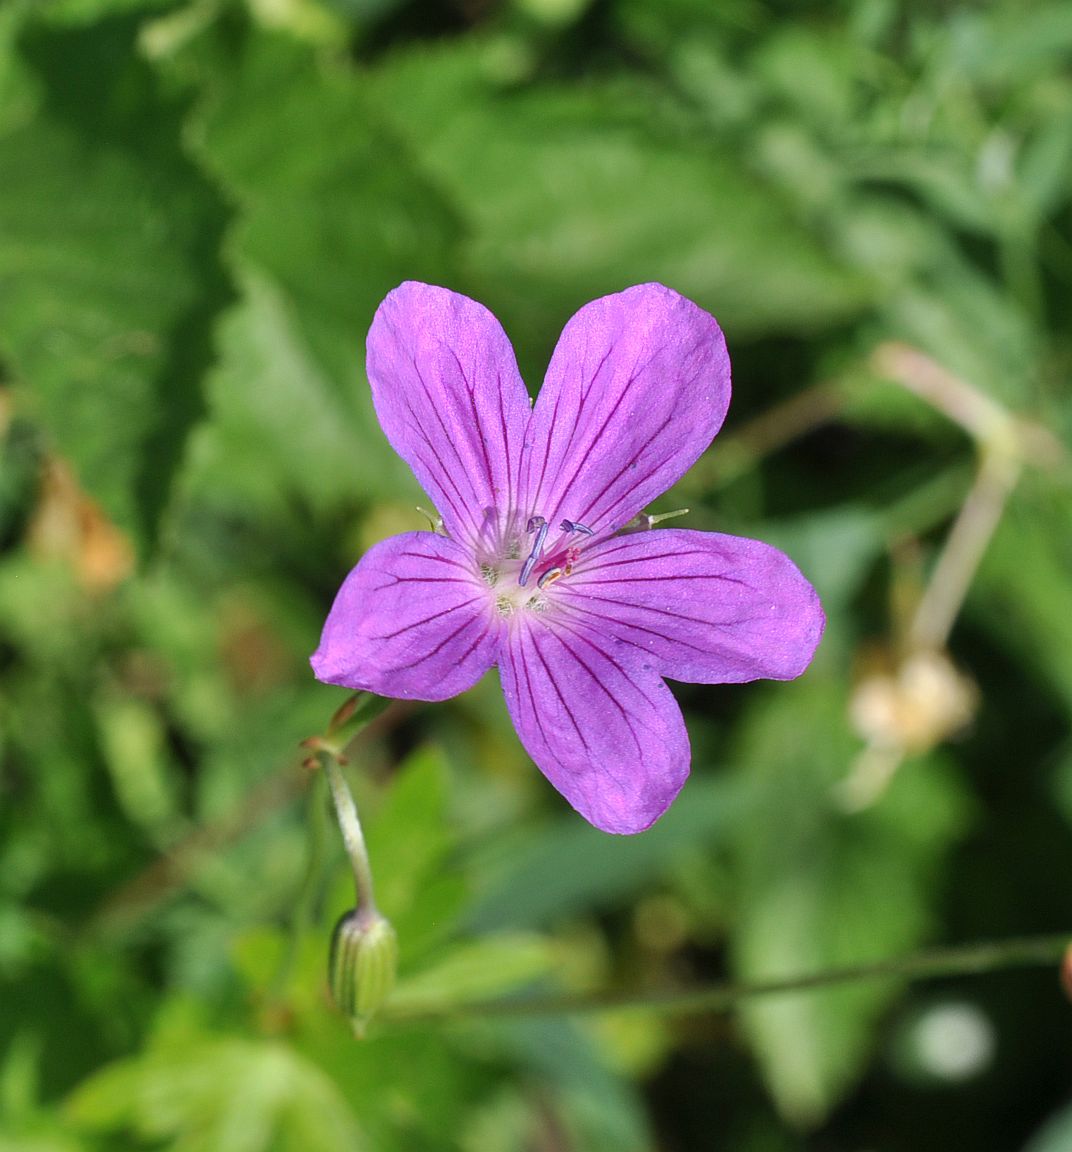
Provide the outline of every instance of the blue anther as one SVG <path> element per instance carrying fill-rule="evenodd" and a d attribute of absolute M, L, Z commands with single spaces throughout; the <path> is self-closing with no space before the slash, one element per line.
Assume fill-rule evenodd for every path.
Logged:
<path fill-rule="evenodd" d="M 531 552 L 524 564 L 519 577 L 519 585 L 525 586 L 534 566 L 541 557 L 544 544 L 548 531 L 548 524 L 542 516 L 534 515 L 529 518 L 527 529 L 530 534 L 535 531 L 537 535 Z"/>
<path fill-rule="evenodd" d="M 568 533 L 579 533 L 588 536 L 594 536 L 594 530 L 579 522 L 575 522 L 568 519 L 563 519 L 560 524 L 560 529 Z"/>

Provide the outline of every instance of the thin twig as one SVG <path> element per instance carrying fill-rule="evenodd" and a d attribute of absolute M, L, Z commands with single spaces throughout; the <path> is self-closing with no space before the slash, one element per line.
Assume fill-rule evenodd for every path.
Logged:
<path fill-rule="evenodd" d="M 1008 499 L 1017 482 L 1022 467 L 1017 459 L 999 449 L 985 453 L 977 476 L 956 518 L 909 627 L 909 643 L 917 649 L 940 650 L 944 648 L 989 543 L 999 523 Z"/>
<path fill-rule="evenodd" d="M 577 995 L 512 997 L 465 1003 L 448 1003 L 411 1010 L 385 1008 L 382 1019 L 401 1022 L 424 1021 L 445 1018 L 556 1016 L 586 1015 L 611 1011 L 633 1010 L 672 1015 L 727 1011 L 746 1001 L 777 995 L 811 992 L 843 985 L 883 979 L 916 981 L 955 976 L 968 976 L 1018 968 L 1059 966 L 1072 940 L 1070 933 L 969 944 L 923 951 L 906 957 L 828 969 L 819 972 L 740 984 L 722 982 L 699 988 L 630 992 L 607 992 Z"/>
<path fill-rule="evenodd" d="M 889 342 L 878 345 L 871 357 L 871 366 L 876 373 L 893 381 L 926 402 L 964 430 L 977 444 L 995 446 L 1003 442 L 1025 463 L 1047 469 L 1058 468 L 1068 462 L 1068 454 L 1060 440 L 1043 425 L 1016 416 L 992 398 L 946 369 L 920 350 L 900 342 Z"/>

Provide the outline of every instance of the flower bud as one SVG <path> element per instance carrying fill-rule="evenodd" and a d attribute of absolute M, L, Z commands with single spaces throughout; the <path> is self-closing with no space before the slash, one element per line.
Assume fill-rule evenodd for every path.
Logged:
<path fill-rule="evenodd" d="M 333 998 L 338 1008 L 350 1018 L 356 1036 L 363 1036 L 366 1025 L 386 1000 L 393 986 L 397 969 L 398 945 L 396 933 L 391 924 L 376 912 L 350 911 L 341 917 L 333 933 L 329 962 L 329 982 Z"/>

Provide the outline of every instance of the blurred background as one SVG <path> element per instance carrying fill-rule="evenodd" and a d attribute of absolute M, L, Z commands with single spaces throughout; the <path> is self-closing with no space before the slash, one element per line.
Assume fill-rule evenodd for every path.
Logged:
<path fill-rule="evenodd" d="M 808 972 L 959 942 L 1072 929 L 1072 490 L 1066 445 L 1072 426 L 1072 7 L 1059 1 L 766 3 L 755 0 L 7 0 L 0 8 L 0 1147 L 6 1152 L 171 1149 L 181 1152 L 439 1151 L 1062 1152 L 1072 1148 L 1072 1013 L 1052 969 L 867 985 L 747 1002 L 734 1014 L 477 1017 L 465 1004 L 494 995 L 662 988 Z M 338 584 L 366 547 L 388 534 L 423 527 L 420 492 L 375 425 L 363 372 L 363 340 L 378 301 L 403 278 L 435 281 L 478 298 L 502 319 L 534 390 L 562 325 L 584 301 L 644 280 L 665 281 L 720 318 L 734 363 L 735 401 L 716 445 L 654 512 L 689 506 L 688 526 L 761 537 L 786 549 L 821 591 L 830 623 L 816 663 L 799 683 L 676 687 L 694 742 L 693 778 L 665 820 L 633 840 L 595 833 L 543 781 L 516 743 L 494 675 L 443 706 L 393 706 L 359 737 L 348 769 L 367 823 L 380 902 L 402 939 L 396 1006 L 358 1043 L 329 1005 L 324 972 L 330 928 L 353 898 L 322 782 L 302 767 L 298 741 L 323 729 L 346 694 L 313 681 L 307 662 Z"/>

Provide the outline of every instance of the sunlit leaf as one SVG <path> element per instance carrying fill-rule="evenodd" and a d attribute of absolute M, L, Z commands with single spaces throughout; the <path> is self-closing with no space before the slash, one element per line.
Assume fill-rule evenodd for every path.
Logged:
<path fill-rule="evenodd" d="M 863 284 L 833 260 L 818 241 L 796 222 L 775 190 L 748 176 L 733 153 L 690 141 L 670 119 L 663 121 L 655 94 L 628 80 L 518 92 L 502 91 L 490 76 L 494 60 L 477 44 L 400 55 L 376 82 L 399 132 L 404 134 L 426 172 L 460 209 L 470 230 L 464 254 L 469 279 L 486 298 L 495 301 L 505 319 L 521 319 L 546 340 L 583 300 L 639 281 L 662 280 L 716 310 L 722 322 L 736 330 L 795 330 L 854 313 L 866 296 Z"/>
<path fill-rule="evenodd" d="M 161 92 L 155 78 L 133 52 L 133 28 L 127 25 L 104 24 L 84 30 L 27 32 L 24 49 L 43 90 L 38 115 L 0 140 L 0 346 L 57 450 L 72 462 L 80 482 L 114 519 L 146 544 L 153 540 L 189 430 L 201 412 L 200 376 L 207 361 L 210 322 L 227 293 L 215 250 L 222 230 L 223 210 L 217 194 L 186 158 L 180 140 L 182 107 Z"/>
<path fill-rule="evenodd" d="M 443 280 L 457 228 L 448 210 L 376 121 L 376 110 L 358 80 L 282 36 L 252 34 L 236 48 L 196 121 L 196 153 L 237 202 L 241 213 L 227 245 L 242 286 L 242 301 L 228 316 L 221 334 L 221 364 L 208 385 L 212 420 L 198 475 L 207 486 L 252 485 L 262 502 L 273 493 L 298 494 L 316 508 L 350 505 L 370 495 L 419 490 L 378 429 L 363 372 L 364 338 L 379 300 L 403 279 Z"/>
<path fill-rule="evenodd" d="M 127 1131 L 144 1141 L 165 1141 L 177 1152 L 216 1152 L 224 1148 L 237 1152 L 354 1152 L 366 1146 L 356 1119 L 333 1083 L 317 1068 L 281 1042 L 206 1037 L 188 1044 L 159 1046 L 142 1056 L 108 1067 L 80 1087 L 68 1103 L 69 1115 L 79 1130 L 97 1133 Z"/>

